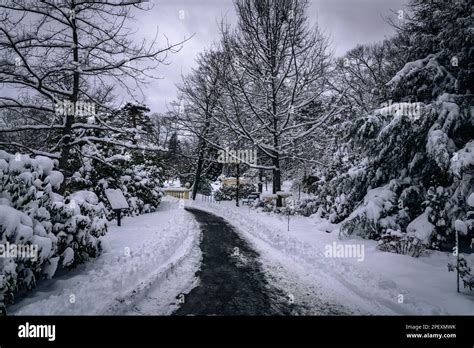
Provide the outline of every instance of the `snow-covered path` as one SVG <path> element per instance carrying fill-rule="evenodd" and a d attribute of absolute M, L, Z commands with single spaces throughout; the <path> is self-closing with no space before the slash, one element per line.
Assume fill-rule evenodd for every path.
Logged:
<path fill-rule="evenodd" d="M 100 257 L 74 270 L 48 281 L 44 281 L 28 296 L 8 308 L 8 313 L 15 315 L 88 314 L 169 314 L 176 309 L 176 295 L 182 292 L 187 292 L 194 287 L 194 275 L 199 266 L 201 256 L 199 248 L 199 226 L 190 213 L 181 208 L 176 200 L 166 197 L 162 202 L 157 212 L 122 220 L 122 227 L 111 226 L 103 241 L 104 252 Z"/>
<path fill-rule="evenodd" d="M 174 314 L 179 315 L 286 315 L 298 314 L 298 308 L 292 300 L 288 298 L 285 293 L 268 284 L 262 271 L 259 256 L 235 231 L 233 226 L 229 225 L 224 219 L 197 209 L 188 209 L 195 217 L 202 227 L 202 240 L 200 244 L 203 256 L 201 267 L 199 271 L 199 285 L 183 298 L 183 303 Z"/>
<path fill-rule="evenodd" d="M 413 315 L 448 314 L 474 314 L 474 295 L 466 292 L 457 295 L 455 285 L 455 274 L 447 272 L 447 263 L 451 257 L 448 253 L 432 252 L 428 255 L 419 258 L 379 251 L 376 247 L 378 242 L 360 239 L 338 240 L 338 227 L 323 219 L 302 217 L 292 217 L 290 221 L 290 232 L 287 231 L 287 220 L 285 216 L 264 213 L 245 207 L 235 207 L 235 202 L 207 203 L 198 201 L 189 204 L 222 217 L 236 228 L 240 235 L 247 240 L 260 255 L 263 269 L 270 282 L 294 297 L 296 305 L 310 309 L 306 314 L 324 314 L 320 308 L 326 308 L 326 314 L 337 312 L 359 314 Z M 364 246 L 364 259 L 326 257 L 325 248 L 333 243 L 342 244 L 356 244 Z"/>

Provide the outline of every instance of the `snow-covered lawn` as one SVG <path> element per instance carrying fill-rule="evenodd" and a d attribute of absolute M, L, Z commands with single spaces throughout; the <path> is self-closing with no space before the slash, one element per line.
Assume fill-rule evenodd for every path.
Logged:
<path fill-rule="evenodd" d="M 448 259 L 452 261 L 453 256 L 447 253 L 432 252 L 428 255 L 417 258 L 380 251 L 376 248 L 377 242 L 360 239 L 338 240 L 338 226 L 330 223 L 326 220 L 312 217 L 290 217 L 290 232 L 287 231 L 287 217 L 259 212 L 245 206 L 237 208 L 235 202 L 205 203 L 198 200 L 190 204 L 224 217 L 240 231 L 255 247 L 262 257 L 263 265 L 269 275 L 295 297 L 295 302 L 299 301 L 306 306 L 311 306 L 313 302 L 321 300 L 343 306 L 357 314 L 474 314 L 474 292 L 463 289 L 461 294 L 456 293 L 456 274 L 447 270 Z M 351 257 L 341 258 L 325 256 L 326 248 L 333 245 L 350 245 L 364 248 L 363 258 Z"/>
<path fill-rule="evenodd" d="M 177 200 L 165 197 L 156 213 L 147 214 L 133 218 L 127 217 L 122 220 L 122 227 L 117 227 L 113 221 L 107 234 L 102 240 L 104 250 L 101 256 L 74 270 L 50 280 L 45 280 L 28 296 L 8 308 L 8 313 L 14 315 L 87 314 L 169 314 L 175 308 L 176 296 L 182 292 L 188 292 L 194 285 L 194 274 L 199 266 L 201 256 L 198 245 L 199 241 L 199 228 L 191 214 L 180 208 Z"/>

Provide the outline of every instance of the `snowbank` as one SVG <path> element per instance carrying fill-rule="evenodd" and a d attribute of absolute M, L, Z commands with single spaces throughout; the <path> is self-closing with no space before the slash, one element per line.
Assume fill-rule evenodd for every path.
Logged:
<path fill-rule="evenodd" d="M 15 315 L 48 315 L 137 314 L 168 314 L 172 311 L 176 296 L 190 290 L 200 259 L 197 246 L 199 241 L 199 227 L 189 213 L 179 207 L 178 201 L 165 197 L 157 212 L 135 217 L 126 217 L 122 222 L 122 227 L 112 226 L 103 240 L 103 254 L 95 260 L 39 286 L 36 291 L 9 308 L 9 313 Z M 157 297 L 146 302 L 152 292 L 158 292 Z M 68 262 L 70 253 L 66 249 L 63 262 Z"/>

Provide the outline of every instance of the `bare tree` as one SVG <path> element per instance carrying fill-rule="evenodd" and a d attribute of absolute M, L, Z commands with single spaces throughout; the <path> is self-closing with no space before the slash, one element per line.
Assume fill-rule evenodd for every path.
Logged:
<path fill-rule="evenodd" d="M 327 74 L 330 65 L 327 40 L 317 29 L 308 27 L 306 15 L 307 1 L 285 0 L 273 0 L 251 1 L 237 0 L 235 3 L 238 16 L 238 27 L 233 31 L 223 27 L 223 43 L 228 59 L 228 73 L 225 79 L 227 96 L 220 105 L 219 113 L 223 117 L 218 121 L 234 130 L 237 136 L 248 139 L 249 143 L 258 148 L 259 153 L 269 158 L 272 164 L 273 178 L 273 194 L 281 190 L 281 161 L 293 156 L 292 151 L 296 142 L 303 146 L 315 129 L 333 114 L 335 110 L 323 115 L 302 115 L 299 111 L 316 99 L 324 97 L 324 93 L 328 91 Z M 281 206 L 282 202 L 280 197 L 276 205 Z"/>
<path fill-rule="evenodd" d="M 222 51 L 214 49 L 203 53 L 198 57 L 197 61 L 198 67 L 192 71 L 189 75 L 183 77 L 183 83 L 178 87 L 180 95 L 181 105 L 181 110 L 178 110 L 177 117 L 184 130 L 193 133 L 198 138 L 198 152 L 193 185 L 192 186 L 192 195 L 193 201 L 196 197 L 205 161 L 206 152 L 209 146 L 213 147 L 217 146 L 215 129 L 211 123 L 212 120 L 223 91 L 224 65 L 224 59 Z"/>
<path fill-rule="evenodd" d="M 78 116 L 77 110 L 79 103 L 88 103 L 99 111 L 106 109 L 115 86 L 119 86 L 132 95 L 141 91 L 140 86 L 150 78 L 154 78 L 155 69 L 166 62 L 167 54 L 178 51 L 184 41 L 172 44 L 167 41 L 164 47 L 158 47 L 157 35 L 151 43 L 144 40 L 135 45 L 132 39 L 134 32 L 127 27 L 128 22 L 133 19 L 131 9 L 147 10 L 143 0 L 109 1 L 85 0 L 54 0 L 34 1 L 11 0 L 0 3 L 0 51 L 2 62 L 0 69 L 0 83 L 5 91 L 13 89 L 26 97 L 20 98 L 0 95 L 0 109 L 19 110 L 22 115 L 35 111 L 44 113 L 50 117 L 39 122 L 32 117 L 26 125 L 2 128 L 0 132 L 42 131 L 56 139 L 48 150 L 40 153 L 59 160 L 59 168 L 66 175 L 72 149 L 93 141 L 108 142 L 107 138 L 96 139 L 92 136 L 84 136 L 84 130 L 93 129 L 105 130 L 107 126 L 101 121 L 100 114 L 89 111 Z M 0 142 L 3 147 L 15 147 L 37 154 L 37 149 L 19 143 Z M 114 142 L 116 145 L 137 148 L 135 144 Z M 93 116 L 93 122 L 84 122 L 86 116 Z"/>
<path fill-rule="evenodd" d="M 335 65 L 335 69 L 332 80 L 332 86 L 337 93 L 341 93 L 345 90 L 345 96 L 343 101 L 350 106 L 354 114 L 368 114 L 375 108 L 380 107 L 381 102 L 385 101 L 387 92 L 386 82 L 389 82 L 392 76 L 403 67 L 404 63 L 399 61 L 400 49 L 396 47 L 397 41 L 392 38 L 373 44 L 359 45 L 349 51 L 342 57 L 336 60 Z"/>

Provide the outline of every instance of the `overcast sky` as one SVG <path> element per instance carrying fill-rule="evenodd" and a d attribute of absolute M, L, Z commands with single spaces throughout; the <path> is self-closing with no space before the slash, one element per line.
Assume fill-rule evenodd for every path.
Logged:
<path fill-rule="evenodd" d="M 140 12 L 136 14 L 136 24 L 139 28 L 139 35 L 152 38 L 156 32 L 157 25 L 161 35 L 166 35 L 172 43 L 193 35 L 192 39 L 186 43 L 180 52 L 171 56 L 169 60 L 170 64 L 159 69 L 158 74 L 163 79 L 152 82 L 145 90 L 146 98 L 145 102 L 153 112 L 163 112 L 167 110 L 167 104 L 175 99 L 176 91 L 175 84 L 180 81 L 182 73 L 187 74 L 193 66 L 196 55 L 214 42 L 218 40 L 218 24 L 223 16 L 227 17 L 228 22 L 235 23 L 236 19 L 234 7 L 232 0 L 155 0 L 153 9 L 146 12 Z M 341 55 L 359 43 L 365 43 L 378 41 L 390 35 L 394 32 L 393 28 L 387 24 L 384 18 L 404 8 L 405 0 L 310 0 L 310 5 L 308 17 L 311 23 L 317 24 L 329 36 L 336 55 Z"/>

